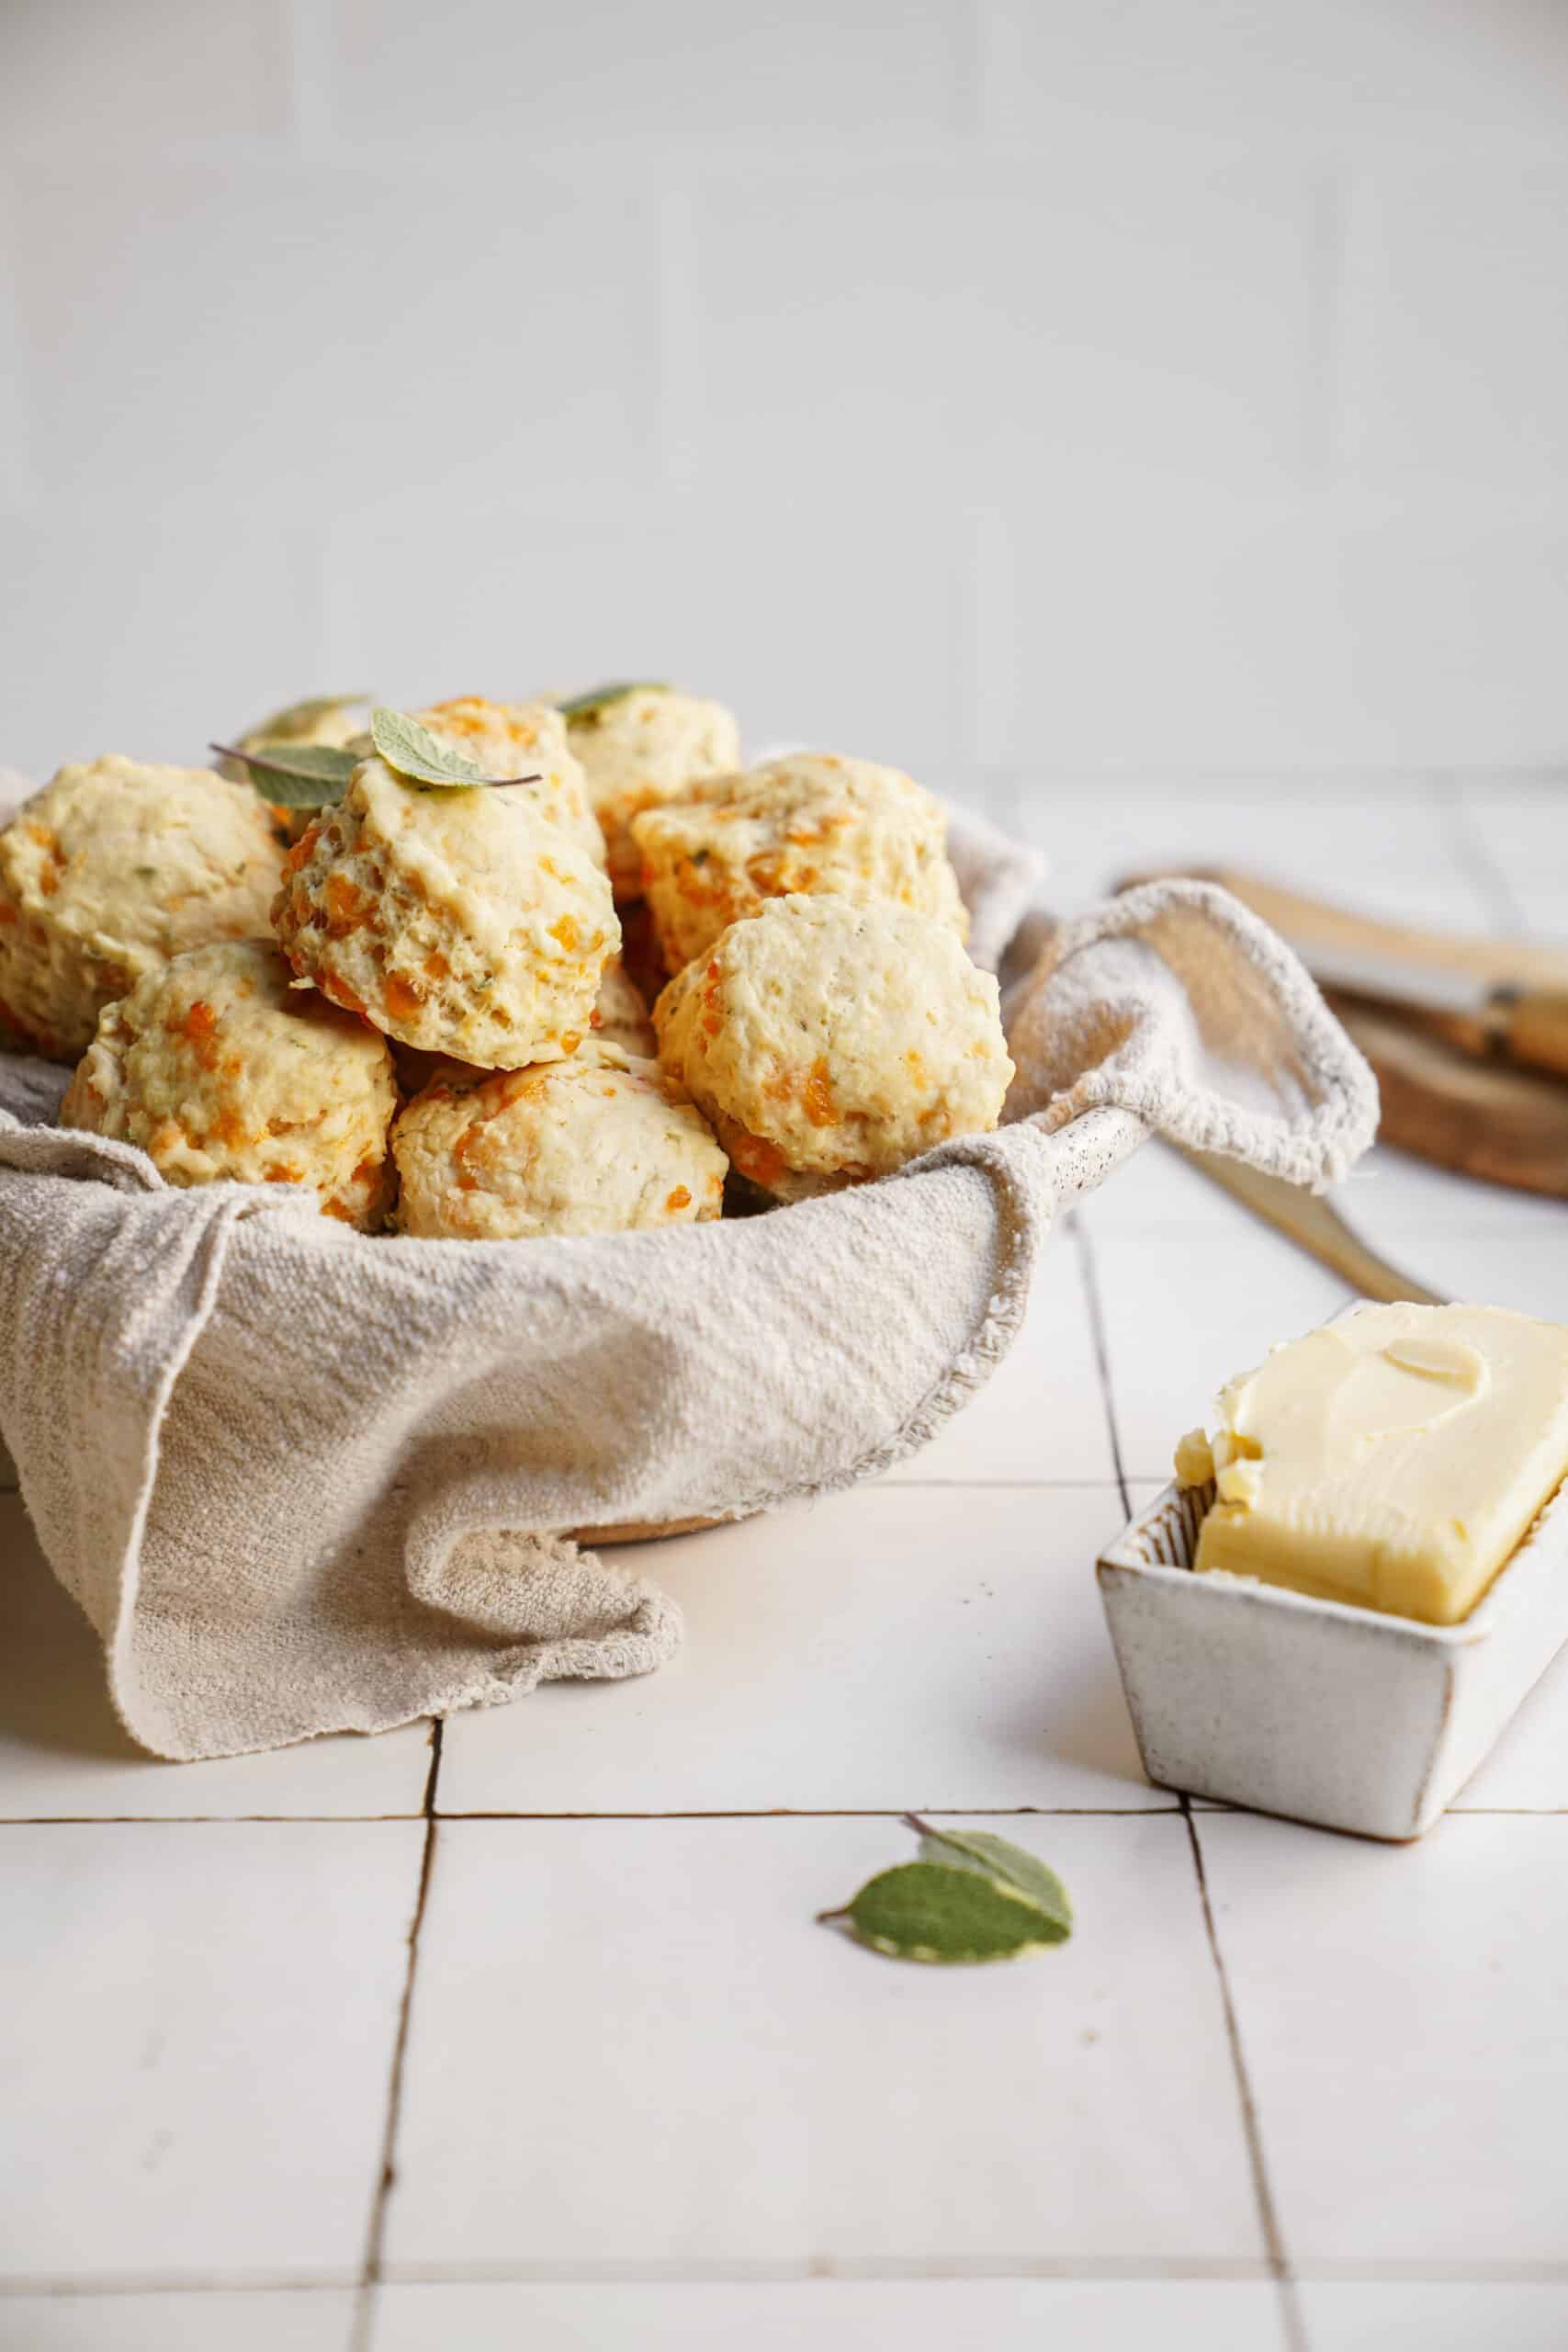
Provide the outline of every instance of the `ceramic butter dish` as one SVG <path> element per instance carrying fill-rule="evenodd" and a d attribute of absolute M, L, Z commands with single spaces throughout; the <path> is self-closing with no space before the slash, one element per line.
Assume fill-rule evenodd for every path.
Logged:
<path fill-rule="evenodd" d="M 1185 1792 L 1387 1839 L 1418 1837 L 1472 1773 L 1568 1634 L 1568 1494 L 1560 1486 L 1568 1442 L 1568 1332 L 1495 1309 L 1361 1306 L 1275 1354 L 1222 1391 L 1213 1437 L 1198 1431 L 1179 1449 L 1179 1476 L 1100 1559 L 1099 1579 L 1129 1705 L 1150 1779 Z"/>

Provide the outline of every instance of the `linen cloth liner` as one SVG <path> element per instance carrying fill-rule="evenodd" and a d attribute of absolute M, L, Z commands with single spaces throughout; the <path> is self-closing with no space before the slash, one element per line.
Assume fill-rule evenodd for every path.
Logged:
<path fill-rule="evenodd" d="M 1318 1187 L 1345 1174 L 1375 1130 L 1375 1085 L 1292 953 L 1224 892 L 1201 884 L 1148 885 L 1061 927 L 1031 913 L 1040 861 L 980 822 L 954 817 L 952 842 L 980 961 L 1002 962 L 1016 1078 L 999 1133 L 949 1144 L 886 1181 L 761 1216 L 599 1238 L 479 1244 L 366 1238 L 319 1215 L 288 1186 L 171 1189 L 135 1148 L 50 1126 L 67 1073 L 30 1058 L 0 1055 L 0 1420 L 42 1549 L 104 1641 L 111 1700 L 130 1735 L 156 1754 L 179 1760 L 265 1748 L 335 1729 L 381 1730 L 429 1713 L 508 1701 L 552 1678 L 637 1675 L 669 1658 L 682 1638 L 678 1610 L 658 1589 L 570 1542 L 571 1528 L 741 1514 L 867 1478 L 918 1448 L 982 1385 L 1018 1331 L 1036 1257 L 1056 1208 L 1094 1185 L 1153 1129 Z"/>

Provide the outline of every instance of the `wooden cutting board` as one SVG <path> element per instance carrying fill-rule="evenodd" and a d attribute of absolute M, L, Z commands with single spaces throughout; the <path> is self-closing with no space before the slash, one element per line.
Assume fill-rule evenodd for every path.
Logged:
<path fill-rule="evenodd" d="M 1496 1183 L 1568 1199 L 1568 1084 L 1503 1061 L 1474 1058 L 1403 1024 L 1395 1014 L 1372 1012 L 1328 993 L 1330 1005 L 1374 1069 L 1382 1095 L 1381 1139 L 1445 1167 Z"/>

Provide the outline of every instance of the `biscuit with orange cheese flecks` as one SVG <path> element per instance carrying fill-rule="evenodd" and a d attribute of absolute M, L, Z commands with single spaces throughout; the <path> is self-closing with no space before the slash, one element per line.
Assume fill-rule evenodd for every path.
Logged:
<path fill-rule="evenodd" d="M 570 1055 L 589 1032 L 604 965 L 620 944 L 608 880 L 572 835 L 539 809 L 527 785 L 446 788 L 410 784 L 374 756 L 360 763 L 342 803 L 321 811 L 285 860 L 285 879 L 273 906 L 273 928 L 297 975 L 403 1044 L 485 1068 L 511 1069 Z"/>
<path fill-rule="evenodd" d="M 704 952 L 729 922 L 755 913 L 768 899 L 787 895 L 832 893 L 867 902 L 886 900 L 944 920 L 962 939 L 968 921 L 946 853 L 946 818 L 940 802 L 899 771 L 832 753 L 783 757 L 732 779 L 701 786 L 686 802 L 646 812 L 631 824 L 641 859 L 643 886 L 671 971 Z"/>
<path fill-rule="evenodd" d="M 74 1073 L 62 1108 L 60 1123 L 133 1143 L 147 1152 L 169 1184 L 189 1186 L 218 1181 L 298 1185 L 314 1193 L 323 1212 L 368 1232 L 382 1225 L 394 1187 L 388 1136 L 399 1096 L 386 1039 L 318 994 L 294 987 L 286 960 L 269 939 L 213 944 L 182 954 L 151 973 L 101 1015 L 96 1035 Z"/>
<path fill-rule="evenodd" d="M 695 783 L 739 769 L 741 754 L 740 735 L 734 715 L 722 705 L 660 685 L 639 685 L 611 696 L 568 721 L 571 747 L 586 774 L 591 801 L 604 839 L 610 874 L 618 901 L 641 896 L 639 854 L 630 831 L 631 820 L 641 811 L 686 796 Z"/>
<path fill-rule="evenodd" d="M 570 834 L 596 865 L 604 865 L 604 839 L 591 804 L 587 778 L 569 741 L 566 721 L 557 708 L 544 701 L 522 705 L 499 704 L 476 695 L 450 699 L 412 713 L 416 719 L 477 764 L 488 777 L 502 779 L 527 775 L 536 779 L 529 788 L 536 808 Z"/>
<path fill-rule="evenodd" d="M 1002 1035 L 997 980 L 970 963 L 952 926 L 892 904 L 831 897 L 794 896 L 767 901 L 758 915 L 734 923 L 668 985 L 654 1010 L 661 1064 L 687 1088 L 740 1174 L 778 1201 L 793 1201 L 883 1175 L 951 1137 L 994 1129 L 1014 1069 Z"/>
<path fill-rule="evenodd" d="M 400 1228 L 421 1238 L 493 1240 L 615 1232 L 714 1219 L 721 1214 L 727 1162 L 706 1122 L 679 1085 L 654 1062 L 592 1041 L 570 1059 L 487 1076 L 449 1068 L 406 1107 L 395 1125 L 393 1148 L 400 1176 Z"/>
<path fill-rule="evenodd" d="M 152 765 L 114 755 L 66 767 L 23 805 L 0 834 L 0 1007 L 10 1027 L 35 1050 L 69 1062 L 92 1040 L 100 1011 L 181 951 L 215 940 L 244 938 L 265 931 L 283 857 L 265 807 L 250 787 L 209 771 Z"/>

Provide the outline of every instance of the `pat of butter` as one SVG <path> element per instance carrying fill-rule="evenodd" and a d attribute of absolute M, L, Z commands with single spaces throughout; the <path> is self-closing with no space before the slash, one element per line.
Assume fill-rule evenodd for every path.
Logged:
<path fill-rule="evenodd" d="M 1216 1403 L 1214 1430 L 1190 1432 L 1177 1449 L 1177 1476 L 1186 1486 L 1215 1481 L 1218 1498 L 1202 1522 L 1194 1569 L 1245 1575 L 1309 1594 L 1446 1625 L 1466 1617 L 1568 1472 L 1568 1329 L 1500 1308 L 1368 1304 L 1271 1353 L 1263 1365 L 1228 1383 Z"/>

